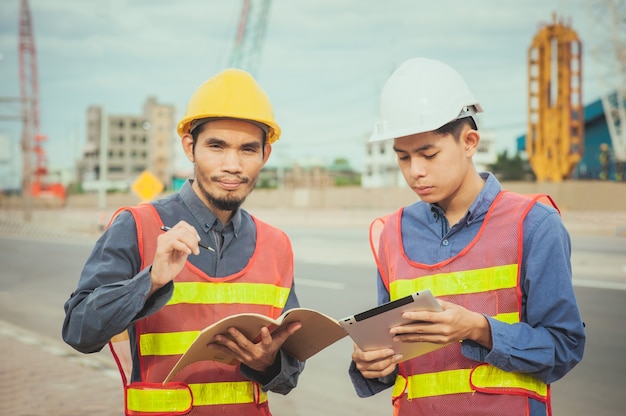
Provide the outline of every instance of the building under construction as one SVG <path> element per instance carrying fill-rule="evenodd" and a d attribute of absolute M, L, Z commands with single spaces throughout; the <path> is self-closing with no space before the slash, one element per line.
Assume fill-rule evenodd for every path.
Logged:
<path fill-rule="evenodd" d="M 105 183 L 108 190 L 128 191 L 132 183 L 144 170 L 150 171 L 166 188 L 170 188 L 174 167 L 174 147 L 178 142 L 173 134 L 175 126 L 175 109 L 173 105 L 161 104 L 153 97 L 149 97 L 144 104 L 143 112 L 136 114 L 106 114 L 103 107 L 95 106 L 87 108 L 87 140 L 81 160 L 77 164 L 78 177 L 84 191 L 94 191 L 99 189 L 101 181 Z"/>

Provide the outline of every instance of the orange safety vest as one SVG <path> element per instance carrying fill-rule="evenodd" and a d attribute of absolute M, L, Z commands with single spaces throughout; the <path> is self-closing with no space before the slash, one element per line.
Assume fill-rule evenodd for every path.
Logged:
<path fill-rule="evenodd" d="M 436 297 L 511 324 L 521 321 L 521 293 L 519 275 L 522 260 L 523 230 L 522 225 L 527 213 L 538 200 L 554 205 L 554 201 L 544 195 L 526 196 L 502 191 L 493 202 L 479 231 L 471 243 L 456 256 L 432 265 L 418 263 L 409 259 L 404 250 L 401 228 L 402 209 L 388 217 L 376 219 L 370 228 L 370 241 L 381 276 L 393 300 L 424 289 L 430 289 Z M 395 415 L 429 415 L 434 414 L 457 415 L 486 415 L 501 414 L 525 416 L 529 411 L 528 397 L 546 403 L 547 411 L 550 415 L 549 385 L 524 374 L 506 372 L 491 365 L 466 358 L 461 352 L 461 343 L 457 342 L 435 351 L 399 364 L 397 376 L 392 395 Z"/>
<path fill-rule="evenodd" d="M 259 313 L 275 318 L 282 313 L 292 285 L 293 268 L 291 243 L 283 232 L 253 217 L 257 230 L 256 248 L 247 266 L 241 272 L 221 278 L 212 278 L 188 262 L 174 280 L 174 291 L 172 297 L 164 307 L 155 313 L 135 323 L 136 342 L 140 362 L 132 363 L 128 334 L 114 337 L 109 344 L 118 365 L 124 386 L 126 415 L 138 416 L 183 415 L 270 415 L 266 393 L 261 390 L 258 384 L 243 377 L 238 366 L 211 361 L 202 361 L 191 364 L 183 369 L 167 384 L 162 383 L 181 356 L 203 328 L 229 315 L 245 312 Z M 119 210 L 129 210 L 135 218 L 138 232 L 138 243 L 143 269 L 152 263 L 162 222 L 155 208 L 147 204 L 132 208 L 125 207 Z M 130 382 L 133 364 L 140 366 L 141 382 Z"/>

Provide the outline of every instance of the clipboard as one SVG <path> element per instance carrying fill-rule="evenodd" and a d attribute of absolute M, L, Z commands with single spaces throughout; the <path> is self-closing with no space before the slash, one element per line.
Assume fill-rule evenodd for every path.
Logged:
<path fill-rule="evenodd" d="M 411 323 L 410 320 L 402 318 L 402 313 L 406 311 L 439 311 L 443 310 L 431 292 L 426 289 L 381 305 L 360 313 L 339 320 L 340 324 L 361 350 L 366 351 L 390 348 L 397 354 L 403 354 L 403 361 L 425 354 L 445 346 L 447 344 L 439 344 L 423 342 L 405 343 L 395 341 L 389 331 L 393 327 Z"/>

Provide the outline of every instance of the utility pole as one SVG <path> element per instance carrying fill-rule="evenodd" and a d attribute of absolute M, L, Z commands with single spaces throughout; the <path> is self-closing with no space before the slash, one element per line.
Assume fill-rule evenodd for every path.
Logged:
<path fill-rule="evenodd" d="M 616 162 L 626 163 L 626 2 L 619 0 L 587 0 L 588 12 L 587 15 L 592 17 L 591 26 L 596 32 L 595 41 L 591 46 L 591 51 L 597 65 L 601 68 L 598 77 L 604 89 L 603 94 L 601 98 L 608 127 L 614 155 Z"/>
<path fill-rule="evenodd" d="M 106 208 L 107 179 L 108 163 L 108 121 L 104 107 L 102 107 L 100 113 L 100 129 L 99 152 L 99 164 L 98 175 L 99 185 L 98 189 L 99 199 L 99 209 L 103 212 Z"/>
<path fill-rule="evenodd" d="M 21 107 L 21 99 L 18 97 L 0 97 L 0 107 L 3 109 L 0 112 L 0 121 L 22 121 Z M 13 148 L 12 143 L 12 139 L 8 138 L 6 145 L 7 145 L 7 160 L 5 161 L 0 159 L 0 164 L 11 161 L 11 165 L 14 159 L 11 155 L 12 150 L 8 150 Z M 17 170 L 17 166 L 12 166 L 11 171 L 12 172 L 11 176 L 16 173 L 13 169 Z"/>

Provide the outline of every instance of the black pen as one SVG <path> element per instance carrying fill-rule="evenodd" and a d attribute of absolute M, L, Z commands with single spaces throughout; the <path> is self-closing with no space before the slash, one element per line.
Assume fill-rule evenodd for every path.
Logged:
<path fill-rule="evenodd" d="M 213 248 L 203 244 L 204 243 L 199 242 L 198 245 L 203 248 L 209 250 L 213 252 L 215 252 L 215 248 L 214 250 Z M 160 229 L 167 232 L 167 231 L 171 230 L 171 227 L 163 226 L 161 226 Z"/>

